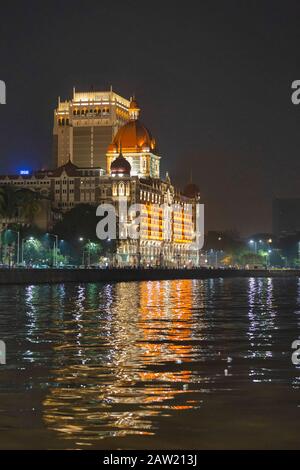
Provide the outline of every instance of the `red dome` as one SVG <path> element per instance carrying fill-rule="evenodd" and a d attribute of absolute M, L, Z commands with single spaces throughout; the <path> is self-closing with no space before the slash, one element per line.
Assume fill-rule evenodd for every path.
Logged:
<path fill-rule="evenodd" d="M 149 130 L 138 120 L 130 121 L 120 128 L 117 133 L 108 149 L 109 152 L 115 152 L 121 150 L 127 152 L 141 152 L 143 148 L 147 147 L 151 151 L 156 151 L 156 144 Z"/>
<path fill-rule="evenodd" d="M 125 159 L 121 153 L 111 164 L 110 170 L 112 175 L 117 175 L 115 176 L 122 175 L 126 175 L 130 176 L 131 169 L 131 165 L 130 164 L 126 158 Z"/>

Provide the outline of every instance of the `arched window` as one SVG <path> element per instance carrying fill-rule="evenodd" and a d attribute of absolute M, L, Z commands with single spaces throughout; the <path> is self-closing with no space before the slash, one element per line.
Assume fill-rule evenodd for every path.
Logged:
<path fill-rule="evenodd" d="M 124 196 L 125 194 L 125 186 L 123 182 L 122 181 L 119 185 L 119 196 Z"/>

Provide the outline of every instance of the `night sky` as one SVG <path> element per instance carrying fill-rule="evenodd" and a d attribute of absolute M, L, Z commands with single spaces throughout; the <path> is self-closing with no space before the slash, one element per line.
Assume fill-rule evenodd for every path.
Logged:
<path fill-rule="evenodd" d="M 7 105 L 0 105 L 0 172 L 14 172 L 22 168 L 51 167 L 53 111 L 59 94 L 63 100 L 71 97 L 73 84 L 78 90 L 107 89 L 111 84 L 115 91 L 128 98 L 134 92 L 142 109 L 141 119 L 150 129 L 157 140 L 162 157 L 162 173 L 168 170 L 173 181 L 182 186 L 189 180 L 192 171 L 193 181 L 198 183 L 206 210 L 206 229 L 235 229 L 244 235 L 271 230 L 271 202 L 273 197 L 300 196 L 299 178 L 300 172 L 300 108 L 291 104 L 291 82 L 300 78 L 300 3 L 295 1 L 211 1 L 186 2 L 150 1 L 28 1 L 1 2 L 0 31 L 0 78 L 7 84 Z"/>

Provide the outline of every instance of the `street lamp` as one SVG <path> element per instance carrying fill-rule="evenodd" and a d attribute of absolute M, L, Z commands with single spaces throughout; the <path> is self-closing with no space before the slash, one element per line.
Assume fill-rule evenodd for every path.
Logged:
<path fill-rule="evenodd" d="M 257 242 L 251 239 L 250 242 L 249 240 L 250 245 L 254 246 L 255 253 L 257 253 Z"/>
<path fill-rule="evenodd" d="M 260 239 L 258 242 L 252 239 L 248 242 L 253 246 L 254 246 L 255 252 L 257 255 L 257 247 L 258 243 L 261 244 L 264 242 Z"/>
<path fill-rule="evenodd" d="M 270 258 L 272 251 L 270 248 L 268 251 L 268 267 L 270 267 Z"/>
<path fill-rule="evenodd" d="M 91 249 L 95 248 L 97 247 L 96 243 L 92 242 L 89 239 L 88 244 L 88 265 L 90 268 L 91 264 Z"/>
<path fill-rule="evenodd" d="M 53 264 L 56 268 L 57 267 L 58 249 L 58 235 L 47 233 L 46 235 L 50 237 L 52 236 L 55 239 L 53 249 Z"/>
<path fill-rule="evenodd" d="M 86 265 L 85 264 L 85 248 L 83 245 L 82 254 L 82 266 Z M 79 242 L 83 242 L 84 240 L 84 238 L 83 237 L 79 237 Z"/>
<path fill-rule="evenodd" d="M 86 244 L 83 246 L 82 257 L 82 265 L 85 266 L 85 256 L 87 253 L 87 266 L 90 267 L 91 263 L 91 248 L 93 248 L 95 244 L 90 241 L 90 239 L 88 239 Z M 83 237 L 79 237 L 79 241 L 82 242 L 85 240 Z"/>

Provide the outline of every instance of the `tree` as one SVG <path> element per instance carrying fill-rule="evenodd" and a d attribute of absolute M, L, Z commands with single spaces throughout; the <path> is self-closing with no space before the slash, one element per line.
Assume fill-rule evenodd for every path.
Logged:
<path fill-rule="evenodd" d="M 96 226 L 99 220 L 96 216 L 96 211 L 95 207 L 87 204 L 80 204 L 75 207 L 68 212 L 63 215 L 63 219 L 57 223 L 53 229 L 53 233 L 55 233 L 62 239 L 66 240 L 71 243 L 76 242 L 81 238 L 88 240 L 97 242 L 99 241 L 96 235 Z"/>
<path fill-rule="evenodd" d="M 32 237 L 25 240 L 24 243 L 23 260 L 27 265 L 38 264 L 46 265 L 51 266 L 53 265 L 53 249 L 49 247 L 45 241 L 42 242 L 36 238 Z M 64 256 L 58 249 L 57 254 L 57 264 L 66 264 L 68 260 L 66 256 Z"/>
<path fill-rule="evenodd" d="M 16 189 L 10 186 L 4 186 L 2 187 L 1 188 L 1 204 L 0 206 L 1 216 L 6 224 L 8 223 L 17 217 L 16 191 Z"/>
<path fill-rule="evenodd" d="M 99 262 L 99 256 L 102 250 L 102 247 L 100 243 L 97 243 L 89 241 L 85 244 L 84 248 L 85 258 L 85 263 L 83 264 L 88 264 L 90 265 L 95 264 Z"/>
<path fill-rule="evenodd" d="M 111 249 L 112 243 L 100 242 L 96 235 L 96 227 L 99 219 L 96 215 L 96 207 L 86 204 L 80 204 L 75 207 L 63 215 L 63 219 L 54 226 L 53 233 L 57 234 L 59 238 L 64 240 L 65 242 L 64 252 L 70 257 L 71 264 L 82 264 L 84 258 L 85 264 L 99 263 L 99 253 Z"/>
<path fill-rule="evenodd" d="M 20 215 L 23 219 L 30 223 L 33 221 L 34 217 L 41 209 L 41 196 L 37 193 L 27 189 L 22 189 L 17 191 L 15 196 L 16 200 L 16 204 Z"/>
<path fill-rule="evenodd" d="M 49 260 L 49 250 L 48 250 L 44 247 L 40 241 L 34 238 L 30 238 L 24 242 L 24 248 L 23 257 L 26 264 L 33 264 L 37 263 L 48 264 Z"/>
<path fill-rule="evenodd" d="M 4 212 L 5 208 L 5 191 L 3 187 L 0 187 L 0 214 L 1 216 Z"/>
<path fill-rule="evenodd" d="M 250 251 L 244 251 L 237 257 L 237 261 L 239 265 L 243 266 L 250 265 L 261 265 L 265 264 L 265 260 L 263 255 L 261 254 L 257 254 Z"/>
<path fill-rule="evenodd" d="M 12 223 L 19 218 L 22 218 L 24 222 L 32 223 L 35 214 L 37 214 L 41 207 L 41 203 L 40 202 L 41 198 L 40 194 L 32 191 L 28 189 L 19 189 L 14 187 L 8 186 L 2 186 L 0 189 L 0 215 L 6 224 Z"/>

